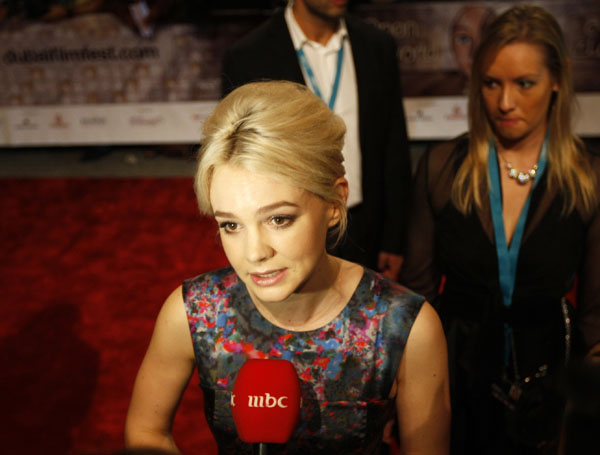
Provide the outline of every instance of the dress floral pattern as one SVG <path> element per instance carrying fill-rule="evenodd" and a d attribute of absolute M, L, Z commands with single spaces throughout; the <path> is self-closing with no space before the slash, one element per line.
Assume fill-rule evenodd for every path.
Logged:
<path fill-rule="evenodd" d="M 237 373 L 246 360 L 252 358 L 277 358 L 293 362 L 300 379 L 302 391 L 302 406 L 300 423 L 288 444 L 271 446 L 268 453 L 328 453 L 361 454 L 377 453 L 381 442 L 383 428 L 394 408 L 394 401 L 389 395 L 411 327 L 425 299 L 367 268 L 350 301 L 332 321 L 317 330 L 296 332 L 280 328 L 267 321 L 255 308 L 245 286 L 232 269 L 228 267 L 184 281 L 183 295 L 196 358 L 197 367 L 205 399 L 205 415 L 218 445 L 220 454 L 252 454 L 252 446 L 239 440 L 234 426 L 230 405 L 230 396 Z"/>

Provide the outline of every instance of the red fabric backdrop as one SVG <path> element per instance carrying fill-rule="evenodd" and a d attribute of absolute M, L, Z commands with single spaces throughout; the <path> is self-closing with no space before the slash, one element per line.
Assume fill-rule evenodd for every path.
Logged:
<path fill-rule="evenodd" d="M 2 242 L 0 269 L 1 308 L 0 313 L 0 349 L 3 367 L 0 376 L 3 403 L 0 439 L 3 453 L 36 453 L 53 454 L 80 453 L 109 453 L 123 448 L 123 427 L 134 378 L 150 338 L 157 313 L 164 299 L 185 278 L 227 264 L 216 237 L 214 222 L 198 215 L 190 178 L 174 179 L 0 179 L 0 238 Z M 195 376 L 187 390 L 175 422 L 175 440 L 185 453 L 216 453 L 210 434 L 205 425 L 198 381 Z"/>

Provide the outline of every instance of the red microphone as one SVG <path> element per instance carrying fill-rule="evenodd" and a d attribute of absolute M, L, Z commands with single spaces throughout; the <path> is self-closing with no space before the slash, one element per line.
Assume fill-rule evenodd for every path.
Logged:
<path fill-rule="evenodd" d="M 293 364 L 287 360 L 277 359 L 249 359 L 242 366 L 235 381 L 231 398 L 231 403 L 234 422 L 239 436 L 242 441 L 250 443 L 260 443 L 262 452 L 263 443 L 284 443 L 289 440 L 299 420 L 301 401 L 300 382 Z"/>

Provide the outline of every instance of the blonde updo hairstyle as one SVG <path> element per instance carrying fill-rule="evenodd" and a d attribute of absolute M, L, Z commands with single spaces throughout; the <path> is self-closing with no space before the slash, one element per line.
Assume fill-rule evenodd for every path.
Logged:
<path fill-rule="evenodd" d="M 340 222 L 332 231 L 334 245 L 338 243 L 345 233 L 347 218 L 345 202 L 335 187 L 336 180 L 345 174 L 342 151 L 346 129 L 343 120 L 332 112 L 321 100 L 303 85 L 285 81 L 271 81 L 246 84 L 233 91 L 218 104 L 214 112 L 205 122 L 194 186 L 200 211 L 211 216 L 213 211 L 210 201 L 210 187 L 215 168 L 226 164 L 238 166 L 251 172 L 263 174 L 282 182 L 305 190 L 337 206 L 341 215 Z"/>

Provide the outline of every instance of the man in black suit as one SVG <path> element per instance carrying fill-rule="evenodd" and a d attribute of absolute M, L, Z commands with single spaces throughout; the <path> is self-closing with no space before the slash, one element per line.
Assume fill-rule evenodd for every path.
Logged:
<path fill-rule="evenodd" d="M 346 0 L 295 0 L 283 11 L 278 11 L 264 23 L 227 50 L 223 63 L 222 84 L 223 96 L 244 83 L 264 79 L 293 81 L 306 84 L 345 120 L 348 130 L 344 152 L 347 175 L 350 185 L 348 236 L 344 244 L 334 254 L 378 270 L 396 281 L 401 267 L 410 185 L 410 158 L 401 93 L 395 41 L 390 35 L 358 19 L 346 14 Z"/>

